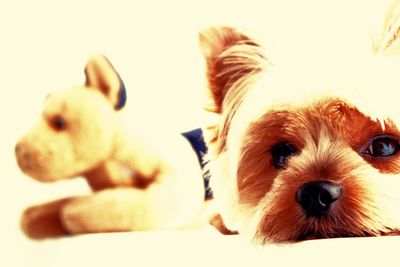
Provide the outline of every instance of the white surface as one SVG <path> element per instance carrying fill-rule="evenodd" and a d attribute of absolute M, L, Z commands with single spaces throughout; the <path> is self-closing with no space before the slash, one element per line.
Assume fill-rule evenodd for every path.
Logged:
<path fill-rule="evenodd" d="M 399 237 L 371 238 L 339 239 L 308 241 L 292 245 L 269 245 L 262 247 L 254 247 L 242 241 L 239 236 L 222 236 L 211 230 L 196 231 L 135 233 L 121 233 L 90 235 L 45 242 L 38 244 L 30 244 L 31 254 L 27 257 L 23 256 L 15 258 L 15 262 L 24 266 L 55 266 L 59 267 L 70 266 L 310 266 L 399 266 L 398 253 Z"/>
<path fill-rule="evenodd" d="M 202 118 L 200 109 L 204 84 L 203 77 L 203 65 L 197 45 L 196 30 L 209 25 L 236 25 L 250 30 L 272 49 L 282 48 L 277 54 L 283 57 L 300 55 L 299 51 L 317 51 L 318 45 L 310 46 L 310 38 L 319 39 L 321 47 L 334 39 L 338 42 L 333 44 L 342 48 L 357 46 L 351 41 L 340 39 L 359 33 L 358 28 L 373 21 L 375 17 L 371 16 L 381 10 L 370 7 L 381 1 L 360 1 L 215 1 L 211 0 L 195 1 L 23 1 L 0 1 L 0 123 L 1 127 L 0 150 L 0 211 L 0 266 L 111 266 L 115 265 L 142 266 L 150 265 L 181 266 L 240 265 L 285 266 L 285 262 L 294 265 L 347 265 L 349 260 L 355 267 L 373 264 L 386 266 L 387 261 L 397 264 L 397 248 L 400 243 L 399 238 L 312 241 L 290 246 L 269 246 L 262 249 L 251 249 L 236 237 L 222 237 L 212 233 L 196 232 L 141 233 L 93 235 L 41 242 L 29 242 L 19 231 L 19 217 L 23 208 L 29 205 L 69 195 L 88 193 L 87 187 L 83 181 L 75 180 L 52 184 L 40 184 L 21 174 L 15 163 L 13 150 L 17 139 L 26 131 L 39 115 L 44 97 L 50 92 L 83 82 L 83 69 L 87 59 L 92 53 L 101 52 L 108 56 L 122 76 L 128 90 L 128 105 L 133 127 L 140 122 L 153 134 L 157 127 L 177 132 L 199 126 Z M 333 38 L 343 32 L 343 36 L 338 39 Z M 309 29 L 308 35 L 301 31 Z"/>

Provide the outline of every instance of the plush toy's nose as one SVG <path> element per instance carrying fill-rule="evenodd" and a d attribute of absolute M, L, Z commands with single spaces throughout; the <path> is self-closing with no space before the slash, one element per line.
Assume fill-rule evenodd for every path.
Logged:
<path fill-rule="evenodd" d="M 317 181 L 304 184 L 297 192 L 296 197 L 297 201 L 300 205 L 305 215 L 311 217 L 320 217 L 328 214 L 331 208 L 331 204 L 340 198 L 341 192 L 340 187 L 336 184 L 329 181 Z"/>
<path fill-rule="evenodd" d="M 17 143 L 15 147 L 15 153 L 18 158 L 18 155 L 20 155 L 22 150 L 22 147 L 20 143 Z"/>
<path fill-rule="evenodd" d="M 25 147 L 21 142 L 20 142 L 16 144 L 15 149 L 15 154 L 17 161 L 17 162 L 21 169 L 26 169 L 32 164 L 30 164 L 32 160 L 33 156 L 30 152 L 29 154 Z"/>

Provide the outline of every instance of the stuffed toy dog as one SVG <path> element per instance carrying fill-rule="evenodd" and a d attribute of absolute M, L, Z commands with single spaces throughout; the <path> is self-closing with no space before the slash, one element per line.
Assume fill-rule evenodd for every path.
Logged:
<path fill-rule="evenodd" d="M 124 85 L 118 74 L 108 60 L 99 54 L 89 60 L 85 69 L 86 79 L 85 85 L 74 87 L 62 92 L 49 95 L 46 99 L 43 111 L 38 123 L 16 144 L 16 157 L 21 170 L 38 181 L 51 182 L 74 177 L 83 176 L 93 190 L 93 194 L 88 196 L 66 198 L 27 209 L 22 216 L 22 228 L 27 235 L 33 238 L 43 238 L 71 234 L 118 231 L 169 229 L 178 229 L 196 223 L 204 205 L 205 193 L 200 165 L 188 139 L 178 135 L 170 137 L 166 134 L 161 145 L 151 144 L 137 136 L 132 136 L 122 122 L 119 110 L 123 108 L 126 101 L 126 93 Z"/>

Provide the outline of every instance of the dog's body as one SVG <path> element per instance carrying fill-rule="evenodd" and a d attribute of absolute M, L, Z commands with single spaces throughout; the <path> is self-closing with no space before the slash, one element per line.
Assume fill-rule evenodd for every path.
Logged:
<path fill-rule="evenodd" d="M 321 66 L 301 70 L 298 65 L 282 66 L 272 61 L 256 41 L 232 28 L 221 27 L 208 29 L 200 34 L 200 45 L 206 59 L 210 101 L 205 109 L 220 116 L 217 124 L 203 128 L 210 152 L 211 184 L 220 214 L 229 229 L 246 235 L 257 243 L 298 241 L 311 238 L 349 236 L 372 236 L 397 234 L 400 229 L 400 198 L 398 193 L 400 166 L 399 152 L 400 146 L 398 91 L 398 59 L 374 56 L 359 57 Z M 100 57 L 87 63 L 87 85 L 48 98 L 40 125 L 17 145 L 17 156 L 21 168 L 36 179 L 49 181 L 83 174 L 95 192 L 92 196 L 67 199 L 29 209 L 23 217 L 24 230 L 32 237 L 41 237 L 92 232 L 162 229 L 176 229 L 192 225 L 204 210 L 204 186 L 198 161 L 187 140 L 177 135 L 161 145 L 148 144 L 128 136 L 117 118 L 116 109 L 121 101 L 121 80 L 109 63 Z M 395 52 L 398 47 L 399 6 L 397 2 L 388 12 L 384 33 L 374 44 L 375 53 Z M 86 99 L 97 98 L 94 105 L 86 105 Z M 78 128 L 68 122 L 77 122 Z"/>

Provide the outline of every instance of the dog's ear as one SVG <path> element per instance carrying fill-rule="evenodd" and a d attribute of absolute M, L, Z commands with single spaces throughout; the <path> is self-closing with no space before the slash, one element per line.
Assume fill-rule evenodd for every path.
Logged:
<path fill-rule="evenodd" d="M 199 32 L 199 38 L 200 48 L 206 60 L 208 85 L 209 91 L 208 90 L 210 102 L 205 105 L 206 110 L 218 113 L 222 113 L 224 104 L 224 100 L 231 89 L 238 89 L 238 85 L 264 69 L 268 61 L 258 43 L 251 38 L 230 27 L 212 27 Z M 233 92 L 234 95 L 239 92 Z"/>
<path fill-rule="evenodd" d="M 126 90 L 123 82 L 119 75 L 114 68 L 110 62 L 105 56 L 101 55 L 94 55 L 89 59 L 85 68 L 86 82 L 86 86 L 90 88 L 94 88 L 100 90 L 109 100 L 113 106 L 117 110 L 123 108 L 126 102 Z"/>
<path fill-rule="evenodd" d="M 400 55 L 400 0 L 393 0 L 387 10 L 384 19 L 383 27 L 382 31 L 378 33 L 378 35 L 373 37 L 372 43 L 375 54 L 384 54 L 388 55 L 391 54 Z"/>

